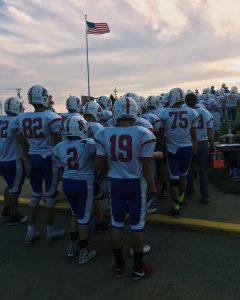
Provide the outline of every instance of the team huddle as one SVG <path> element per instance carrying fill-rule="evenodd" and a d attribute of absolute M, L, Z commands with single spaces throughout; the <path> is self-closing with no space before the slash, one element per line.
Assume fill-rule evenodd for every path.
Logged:
<path fill-rule="evenodd" d="M 126 215 L 128 212 L 132 239 L 133 268 L 131 276 L 132 280 L 140 280 L 156 272 L 153 265 L 143 262 L 143 253 L 149 251 L 150 246 L 144 244 L 143 234 L 146 214 L 157 212 L 157 200 L 156 185 L 164 195 L 169 184 L 172 202 L 169 213 L 176 218 L 181 217 L 181 211 L 188 202 L 193 189 L 194 165 L 198 164 L 200 176 L 200 190 L 202 203 L 209 203 L 206 168 L 207 161 L 201 158 L 202 153 L 208 153 L 209 145 L 214 151 L 213 133 L 218 130 L 218 121 L 209 110 L 220 113 L 220 119 L 223 113 L 224 103 L 222 95 L 207 96 L 209 91 L 200 96 L 190 91 L 186 94 L 179 88 L 174 88 L 168 93 L 159 97 L 151 96 L 146 99 L 133 93 L 126 94 L 113 103 L 107 96 L 101 96 L 95 101 L 88 101 L 84 105 L 78 97 L 70 96 L 66 102 L 67 113 L 58 114 L 51 109 L 50 98 L 46 89 L 39 85 L 35 85 L 28 90 L 28 99 L 35 111 L 25 113 L 20 99 L 12 97 L 5 101 L 4 108 L 6 115 L 0 117 L 0 171 L 7 184 L 4 196 L 4 208 L 0 217 L 13 225 L 28 222 L 25 244 L 31 244 L 39 239 L 41 234 L 36 227 L 37 208 L 41 199 L 45 200 L 46 226 L 45 240 L 49 242 L 65 234 L 65 229 L 56 229 L 54 225 L 54 210 L 59 177 L 62 177 L 62 188 L 71 208 L 72 213 L 69 242 L 66 252 L 68 257 L 78 257 L 78 264 L 84 264 L 96 257 L 96 250 L 89 247 L 89 225 L 94 216 L 95 228 L 96 232 L 105 232 L 110 225 L 106 217 L 106 208 L 109 204 L 111 213 L 112 246 L 115 262 L 114 273 L 117 278 L 125 277 L 125 261 L 123 256 L 122 231 L 124 227 Z M 22 157 L 27 158 L 30 166 L 30 183 L 32 190 L 32 195 L 29 201 L 29 210 L 28 217 L 21 215 L 18 210 L 18 200 L 25 178 L 25 170 Z M 237 97 L 230 97 L 236 105 L 239 100 L 235 90 L 231 92 Z M 233 113 L 229 111 L 229 117 L 234 117 Z M 42 192 L 43 181 L 45 188 Z"/>

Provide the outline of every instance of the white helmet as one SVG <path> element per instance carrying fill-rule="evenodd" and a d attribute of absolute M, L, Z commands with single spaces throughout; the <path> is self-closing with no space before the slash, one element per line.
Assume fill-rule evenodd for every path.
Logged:
<path fill-rule="evenodd" d="M 101 120 L 104 122 L 107 122 L 112 116 L 113 115 L 111 111 L 106 109 L 105 108 L 102 112 Z"/>
<path fill-rule="evenodd" d="M 162 98 L 162 102 L 164 107 L 170 106 L 169 105 L 169 92 L 168 92 L 164 94 Z"/>
<path fill-rule="evenodd" d="M 146 98 L 142 96 L 139 96 L 141 105 L 141 109 L 142 108 L 146 105 Z"/>
<path fill-rule="evenodd" d="M 98 105 L 99 103 L 103 108 L 104 109 L 111 110 L 112 108 L 112 101 L 106 96 L 100 96 L 97 101 Z"/>
<path fill-rule="evenodd" d="M 145 106 L 146 99 L 143 103 L 143 99 L 141 97 L 134 93 L 128 93 L 126 94 L 122 97 L 127 97 L 133 99 L 136 103 L 138 107 L 138 114 L 142 114 L 142 111 Z"/>
<path fill-rule="evenodd" d="M 6 114 L 11 113 L 17 115 L 25 111 L 24 110 L 21 100 L 17 98 L 13 97 L 6 99 L 4 105 L 4 110 Z"/>
<path fill-rule="evenodd" d="M 87 138 L 88 136 L 88 129 L 87 122 L 84 120 L 79 116 L 71 116 L 73 117 L 69 117 L 64 123 L 64 130 L 65 136 L 70 137 L 74 137 Z"/>
<path fill-rule="evenodd" d="M 100 105 L 94 101 L 90 101 L 86 103 L 83 107 L 83 115 L 87 115 L 88 114 L 93 116 L 96 120 L 97 121 L 99 121 L 101 117 L 102 111 L 102 109 Z"/>
<path fill-rule="evenodd" d="M 67 99 L 66 104 L 66 109 L 69 110 L 73 110 L 79 113 L 81 112 L 81 106 L 82 104 L 80 99 L 75 96 L 71 96 Z"/>
<path fill-rule="evenodd" d="M 28 97 L 29 103 L 33 105 L 36 104 L 43 105 L 44 107 L 48 107 L 49 103 L 49 97 L 48 92 L 43 86 L 39 85 L 35 85 L 31 87 L 28 92 Z"/>
<path fill-rule="evenodd" d="M 239 93 L 238 92 L 238 90 L 236 86 L 232 86 L 234 87 L 231 87 L 230 93 L 235 94 Z"/>
<path fill-rule="evenodd" d="M 157 108 L 158 106 L 158 101 L 157 97 L 151 95 L 151 96 L 148 97 L 146 101 L 147 108 L 154 107 L 152 108 Z"/>
<path fill-rule="evenodd" d="M 169 98 L 168 96 L 169 100 L 170 106 L 172 106 L 177 103 L 180 103 L 185 101 L 185 94 L 183 90 L 179 88 L 175 88 L 171 89 L 171 90 L 169 94 Z"/>
<path fill-rule="evenodd" d="M 113 110 L 113 118 L 115 122 L 119 119 L 123 118 L 136 119 L 138 115 L 138 106 L 135 101 L 132 98 L 124 96 L 122 97 L 114 103 Z"/>

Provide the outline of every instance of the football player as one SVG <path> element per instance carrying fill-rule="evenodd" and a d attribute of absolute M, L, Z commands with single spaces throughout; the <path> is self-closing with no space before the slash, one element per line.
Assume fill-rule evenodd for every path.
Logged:
<path fill-rule="evenodd" d="M 177 88 L 173 88 L 168 95 L 170 107 L 163 110 L 160 116 L 162 121 L 161 135 L 161 147 L 163 147 L 164 141 L 164 136 L 166 133 L 166 144 L 168 165 L 169 169 L 170 185 L 172 200 L 172 207 L 171 214 L 175 217 L 180 217 L 180 208 L 183 204 L 187 182 L 186 178 L 193 154 L 197 154 L 197 139 L 196 132 L 198 124 L 198 113 L 193 109 L 186 107 L 182 108 L 185 98 L 184 90 Z"/>
<path fill-rule="evenodd" d="M 207 110 L 197 103 L 196 95 L 194 93 L 190 93 L 186 95 L 185 103 L 191 108 L 196 110 L 199 115 L 197 131 L 197 139 L 198 143 L 197 152 L 197 156 L 193 160 L 190 167 L 187 177 L 187 187 L 185 201 L 190 198 L 190 197 L 194 192 L 194 165 L 196 164 L 198 168 L 199 176 L 199 181 L 201 198 L 201 202 L 207 204 L 209 203 L 208 184 L 207 172 L 208 162 L 209 144 L 212 150 L 215 150 L 215 147 L 213 137 L 213 117 L 211 113 Z"/>
<path fill-rule="evenodd" d="M 82 118 L 83 121 L 84 119 L 80 114 L 82 110 L 82 103 L 80 99 L 78 97 L 74 96 L 70 96 L 66 101 L 66 108 L 68 112 L 60 114 L 60 115 L 63 119 L 64 124 L 67 119 L 68 118 L 72 116 L 78 116 Z M 62 137 L 62 139 L 65 139 L 65 133 L 64 129 L 61 133 Z"/>
<path fill-rule="evenodd" d="M 96 220 L 95 231 L 99 233 L 103 232 L 109 229 L 109 224 L 108 222 L 104 220 L 104 212 L 103 205 L 104 191 L 102 187 L 102 183 L 105 179 L 102 172 L 98 173 L 100 174 L 96 174 L 94 184 L 94 208 L 95 216 Z M 104 128 L 99 122 L 100 122 L 102 114 L 102 109 L 100 105 L 94 101 L 88 101 L 83 107 L 83 115 L 85 119 L 88 123 L 89 131 L 89 137 L 94 138 L 95 138 L 96 133 L 100 130 Z"/>
<path fill-rule="evenodd" d="M 73 216 L 76 221 L 71 223 L 70 231 L 71 231 L 70 241 L 67 250 L 67 256 L 71 258 L 79 254 L 78 261 L 79 264 L 84 264 L 96 257 L 96 251 L 92 249 L 88 246 L 88 226 L 90 222 L 91 213 L 93 201 L 93 189 L 94 167 L 95 145 L 93 139 L 88 139 L 88 131 L 87 122 L 79 116 L 72 116 L 66 120 L 64 128 L 66 139 L 54 147 L 53 152 L 53 158 L 59 167 L 64 167 L 63 180 L 63 190 L 66 197 L 70 204 Z"/>
<path fill-rule="evenodd" d="M 155 137 L 149 130 L 139 126 L 133 126 L 138 113 L 138 107 L 135 101 L 128 97 L 122 97 L 114 103 L 113 114 L 114 120 L 116 126 L 105 128 L 96 134 L 95 139 L 98 157 L 96 163 L 97 170 L 108 169 L 108 176 L 110 180 L 110 189 L 111 209 L 112 215 L 111 219 L 112 225 L 112 245 L 115 261 L 115 277 L 122 278 L 125 274 L 125 262 L 122 251 L 122 232 L 124 225 L 126 209 L 128 207 L 131 225 L 133 256 L 134 264 L 131 278 L 134 280 L 139 280 L 148 276 L 155 272 L 153 265 L 143 264 L 143 231 L 145 224 L 145 215 L 147 207 L 146 194 L 146 185 L 148 195 L 155 194 L 155 189 L 153 176 L 150 162 L 153 157 L 156 141 Z"/>
<path fill-rule="evenodd" d="M 11 97 L 6 100 L 4 104 L 4 110 L 6 115 L 0 117 L 0 172 L 5 180 L 7 184 L 4 194 L 4 208 L 0 217 L 5 221 L 9 221 L 9 225 L 15 225 L 23 223 L 27 221 L 27 217 L 21 215 L 18 211 L 18 200 L 25 177 L 25 170 L 22 158 L 23 154 L 21 145 L 18 140 L 17 135 L 17 124 L 16 126 L 17 116 L 24 111 L 21 100 L 14 97 Z"/>
<path fill-rule="evenodd" d="M 58 180 L 58 169 L 56 165 L 52 160 L 51 154 L 53 146 L 59 141 L 60 132 L 62 128 L 62 118 L 57 114 L 51 111 L 45 109 L 49 103 L 48 91 L 43 87 L 39 85 L 33 85 L 28 92 L 28 98 L 29 102 L 34 108 L 34 112 L 31 112 L 20 114 L 17 121 L 19 134 L 25 139 L 29 146 L 29 150 L 25 148 L 25 152 L 28 152 L 30 168 L 30 182 L 32 189 L 32 195 L 29 204 L 29 216 L 27 232 L 25 238 L 25 243 L 30 244 L 40 237 L 40 232 L 35 228 L 37 208 L 42 196 L 42 184 L 44 180 L 45 186 L 46 219 L 47 223 L 46 236 L 46 241 L 50 242 L 55 238 L 65 234 L 65 230 L 55 230 L 54 225 L 54 218 L 55 196 Z"/>
<path fill-rule="evenodd" d="M 106 110 L 111 111 L 112 109 L 112 101 L 106 96 L 100 96 L 97 101 L 97 103 L 101 106 L 103 110 Z"/>

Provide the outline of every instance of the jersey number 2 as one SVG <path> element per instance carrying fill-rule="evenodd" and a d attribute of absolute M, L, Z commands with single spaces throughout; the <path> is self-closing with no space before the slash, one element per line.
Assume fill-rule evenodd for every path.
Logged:
<path fill-rule="evenodd" d="M 0 127 L 1 125 L 0 132 L 0 137 L 3 138 L 7 138 L 7 131 L 9 123 L 10 122 L 5 120 L 5 121 L 0 120 Z"/>
<path fill-rule="evenodd" d="M 132 137 L 129 135 L 122 135 L 118 137 L 116 135 L 112 135 L 110 139 L 111 145 L 111 160 L 113 161 L 130 162 L 132 159 Z M 120 151 L 121 149 L 121 153 L 116 154 L 116 150 L 117 146 Z"/>
<path fill-rule="evenodd" d="M 78 158 L 78 153 L 76 148 L 74 147 L 72 148 L 68 148 L 67 151 L 67 157 L 68 155 L 67 161 L 67 165 L 69 170 L 78 170 L 79 168 L 79 164 L 80 163 L 76 162 Z"/>

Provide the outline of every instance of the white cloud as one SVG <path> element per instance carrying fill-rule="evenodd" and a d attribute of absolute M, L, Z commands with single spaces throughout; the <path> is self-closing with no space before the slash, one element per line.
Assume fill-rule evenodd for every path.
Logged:
<path fill-rule="evenodd" d="M 110 94 L 116 85 L 121 94 L 127 91 L 134 91 L 144 95 L 156 94 L 175 85 L 198 87 L 208 85 L 228 79 L 235 84 L 239 83 L 240 20 L 238 16 L 240 5 L 239 0 L 195 0 L 191 1 L 185 0 L 98 0 L 4 0 L 5 5 L 0 8 L 0 77 L 1 87 L 22 87 L 25 97 L 28 88 L 35 83 L 43 83 L 55 97 L 55 101 L 61 105 L 69 93 L 79 95 L 87 93 L 85 42 L 85 31 L 84 14 L 88 12 L 88 20 L 95 22 L 107 22 L 112 33 L 100 36 L 89 36 L 91 85 L 93 95 Z M 9 91 L 5 93 L 1 90 L 2 97 L 9 95 Z"/>

